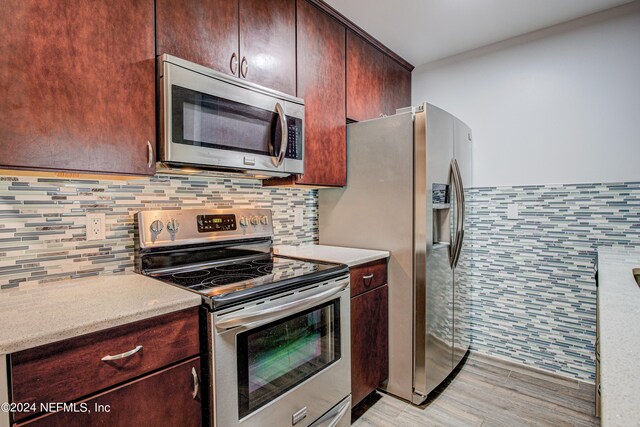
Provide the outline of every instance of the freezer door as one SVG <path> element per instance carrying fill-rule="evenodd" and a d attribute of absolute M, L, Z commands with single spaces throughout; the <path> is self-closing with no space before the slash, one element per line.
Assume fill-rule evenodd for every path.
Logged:
<path fill-rule="evenodd" d="M 459 172 L 460 179 L 463 189 L 463 202 L 458 211 L 463 215 L 462 228 L 462 239 L 460 244 L 459 255 L 454 266 L 454 293 L 453 298 L 454 306 L 453 363 L 454 367 L 461 361 L 470 346 L 471 338 L 471 316 L 470 247 L 467 226 L 469 218 L 468 191 L 472 184 L 472 166 L 471 162 L 472 144 L 472 138 L 471 129 L 463 122 L 454 118 L 454 153 Z"/>

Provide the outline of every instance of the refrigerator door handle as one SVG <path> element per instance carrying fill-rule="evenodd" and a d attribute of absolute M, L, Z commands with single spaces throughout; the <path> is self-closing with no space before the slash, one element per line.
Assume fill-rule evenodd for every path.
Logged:
<path fill-rule="evenodd" d="M 464 188 L 461 175 L 458 164 L 456 159 L 453 159 L 452 163 L 454 170 L 454 181 L 456 185 L 456 195 L 457 203 L 456 210 L 457 208 L 456 222 L 457 226 L 455 244 L 454 254 L 452 262 L 452 266 L 453 268 L 457 267 L 462 247 L 464 236 L 464 215 L 466 208 L 466 203 L 464 195 Z"/>
<path fill-rule="evenodd" d="M 457 217 L 456 220 L 455 229 L 452 234 L 450 229 L 449 231 L 450 235 L 449 256 L 449 262 L 451 267 L 453 267 L 457 248 L 456 242 L 457 243 L 459 227 L 459 220 Z M 448 188 L 455 188 L 456 206 L 460 205 L 459 204 L 459 194 L 457 180 L 457 176 L 455 170 L 454 159 L 452 159 L 450 163 L 449 173 L 448 180 Z"/>

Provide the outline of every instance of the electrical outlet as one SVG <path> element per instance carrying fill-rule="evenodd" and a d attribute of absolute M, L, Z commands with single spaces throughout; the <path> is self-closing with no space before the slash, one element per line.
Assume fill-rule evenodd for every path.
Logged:
<path fill-rule="evenodd" d="M 297 227 L 302 227 L 303 225 L 303 215 L 304 211 L 303 208 L 295 208 L 294 211 L 294 226 Z"/>
<path fill-rule="evenodd" d="M 105 223 L 106 219 L 104 213 L 92 213 L 86 215 L 86 240 L 89 241 L 97 240 L 101 240 L 105 239 Z"/>
<path fill-rule="evenodd" d="M 507 207 L 507 218 L 510 220 L 514 220 L 519 219 L 519 206 L 516 204 L 509 204 Z"/>

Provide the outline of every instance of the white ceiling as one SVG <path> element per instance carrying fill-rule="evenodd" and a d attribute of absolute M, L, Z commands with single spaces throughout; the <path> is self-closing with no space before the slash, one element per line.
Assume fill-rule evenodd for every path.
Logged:
<path fill-rule="evenodd" d="M 567 21 L 629 2 L 631 0 L 324 0 L 392 50 L 416 66 L 420 65 Z"/>

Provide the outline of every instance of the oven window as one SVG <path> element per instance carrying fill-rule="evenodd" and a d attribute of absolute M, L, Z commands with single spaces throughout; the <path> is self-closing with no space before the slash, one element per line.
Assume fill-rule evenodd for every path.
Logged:
<path fill-rule="evenodd" d="M 238 363 L 238 377 L 239 417 L 243 418 L 340 359 L 339 299 L 321 305 L 275 322 L 237 335 Z"/>
<path fill-rule="evenodd" d="M 172 89 L 172 142 L 183 144 L 251 153 L 271 156 L 273 151 L 279 152 L 282 132 L 279 117 L 275 111 L 267 110 L 187 89 L 173 84 Z"/>

